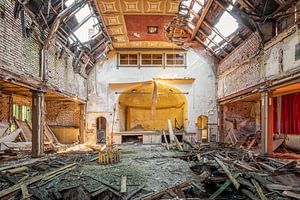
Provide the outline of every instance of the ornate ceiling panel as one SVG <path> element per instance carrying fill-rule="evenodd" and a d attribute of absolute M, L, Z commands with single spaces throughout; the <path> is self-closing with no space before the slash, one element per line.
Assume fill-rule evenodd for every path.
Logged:
<path fill-rule="evenodd" d="M 164 33 L 164 28 L 178 13 L 178 7 L 181 0 L 94 0 L 98 11 L 101 15 L 115 48 L 178 48 L 177 46 L 169 42 Z"/>

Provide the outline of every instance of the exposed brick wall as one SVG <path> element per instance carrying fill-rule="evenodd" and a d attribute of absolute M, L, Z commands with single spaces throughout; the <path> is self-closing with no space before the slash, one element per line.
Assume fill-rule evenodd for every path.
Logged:
<path fill-rule="evenodd" d="M 5 124 L 9 123 L 10 115 L 10 106 L 9 97 L 8 95 L 0 94 L 0 122 L 1 124 Z"/>
<path fill-rule="evenodd" d="M 255 132 L 257 127 L 256 124 L 256 118 L 260 113 L 260 111 L 256 109 L 256 103 L 254 102 L 236 102 L 234 103 L 225 105 L 224 108 L 224 132 L 223 139 L 227 133 L 231 130 L 235 130 L 237 138 L 239 138 L 243 136 L 245 136 L 250 133 L 254 133 Z M 257 116 L 256 112 L 259 112 Z"/>
<path fill-rule="evenodd" d="M 238 92 L 255 85 L 259 84 L 263 79 L 262 63 L 260 59 L 259 51 L 260 53 L 261 40 L 257 34 L 253 32 L 253 34 L 220 63 L 218 67 L 218 97 L 219 99 Z"/>
<path fill-rule="evenodd" d="M 87 92 L 86 83 L 86 79 L 79 74 L 74 72 L 72 63 L 73 63 L 74 56 L 69 52 L 67 54 L 66 51 L 60 59 L 59 57 L 60 51 L 62 50 L 57 47 L 53 46 L 51 46 L 47 52 L 47 67 L 48 65 L 47 72 L 47 82 L 52 85 L 56 87 L 60 91 L 65 92 L 76 95 L 83 99 L 86 99 L 86 90 Z"/>
<path fill-rule="evenodd" d="M 10 71 L 17 75 L 25 75 L 29 78 L 39 79 L 40 75 L 40 52 L 41 48 L 36 40 L 32 37 L 24 38 L 22 34 L 21 20 L 19 18 L 15 19 L 13 15 L 14 5 L 13 1 L 9 0 L 0 0 L 0 6 L 5 8 L 4 19 L 0 18 L 0 68 Z M 70 95 L 77 96 L 82 99 L 86 100 L 86 79 L 79 74 L 74 72 L 72 62 L 73 64 L 74 55 L 69 52 L 63 54 L 62 58 L 59 58 L 60 49 L 52 45 L 46 55 L 47 65 L 46 84 L 55 87 L 57 91 Z M 26 26 L 29 27 L 31 23 L 30 17 L 26 16 Z M 38 34 L 38 29 L 34 31 Z"/>
<path fill-rule="evenodd" d="M 261 44 L 261 40 L 257 34 L 255 33 L 253 33 L 247 40 L 238 47 L 220 63 L 218 67 L 218 73 L 219 75 L 223 73 L 227 70 L 233 66 L 239 64 L 237 63 L 241 63 L 259 52 L 260 44 Z"/>
<path fill-rule="evenodd" d="M 13 95 L 13 103 L 16 104 L 30 106 L 32 106 L 32 101 L 31 97 L 27 97 L 15 95 Z"/>
<path fill-rule="evenodd" d="M 47 125 L 60 126 L 79 127 L 80 123 L 80 106 L 77 104 L 72 102 L 54 101 L 46 101 L 45 107 L 45 117 Z"/>
<path fill-rule="evenodd" d="M 222 77 L 219 77 L 218 82 L 218 98 L 226 97 L 227 96 L 235 93 L 255 85 L 261 82 L 262 80 L 261 63 L 257 60 L 255 59 L 250 62 L 244 64 L 240 66 L 236 69 Z"/>
<path fill-rule="evenodd" d="M 4 19 L 0 18 L 0 67 L 4 67 L 6 69 L 19 74 L 24 74 L 32 77 L 39 78 L 40 65 L 39 52 L 40 49 L 38 44 L 32 37 L 24 38 L 22 35 L 21 21 L 19 18 L 15 19 L 13 15 L 14 4 L 9 0 L 0 0 L 0 6 L 5 7 Z M 31 23 L 30 19 L 26 15 L 26 24 L 28 28 Z"/>

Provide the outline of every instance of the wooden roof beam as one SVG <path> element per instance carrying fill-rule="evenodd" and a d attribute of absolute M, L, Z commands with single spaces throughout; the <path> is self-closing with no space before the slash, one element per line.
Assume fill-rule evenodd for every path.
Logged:
<path fill-rule="evenodd" d="M 193 40 L 195 38 L 196 34 L 198 31 L 208 12 L 211 6 L 214 1 L 215 0 L 208 0 L 204 6 L 205 7 L 202 7 L 201 15 L 195 27 L 191 36 L 191 40 Z"/>
<path fill-rule="evenodd" d="M 220 61 L 221 60 L 223 59 L 213 51 L 210 47 L 206 46 L 204 42 L 197 36 L 195 36 L 195 39 L 201 43 L 205 49 L 209 51 L 212 55 Z"/>
<path fill-rule="evenodd" d="M 204 19 L 203 24 L 209 28 L 216 34 L 224 40 L 231 46 L 234 48 L 236 48 L 236 46 L 231 43 L 228 39 L 221 34 L 219 30 L 213 27 L 207 22 L 206 22 Z"/>
<path fill-rule="evenodd" d="M 217 48 L 220 48 L 221 51 L 222 49 L 223 53 L 224 51 L 227 56 L 230 52 L 228 52 L 223 46 L 223 48 L 217 43 L 212 39 L 209 38 L 205 32 L 200 29 L 199 28 L 199 32 L 205 36 L 206 38 L 207 39 L 212 43 L 217 46 L 219 47 Z"/>

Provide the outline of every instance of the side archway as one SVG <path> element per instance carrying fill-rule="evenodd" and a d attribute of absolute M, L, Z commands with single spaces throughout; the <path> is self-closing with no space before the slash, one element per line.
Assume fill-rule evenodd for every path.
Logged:
<path fill-rule="evenodd" d="M 106 143 L 107 127 L 107 121 L 105 117 L 99 117 L 96 119 L 97 133 L 96 131 L 97 137 L 97 143 Z"/>
<path fill-rule="evenodd" d="M 196 127 L 197 133 L 197 141 L 202 142 L 200 143 L 204 142 L 207 142 L 208 140 L 208 127 L 207 129 L 208 121 L 208 117 L 204 115 L 200 115 L 197 119 Z"/>

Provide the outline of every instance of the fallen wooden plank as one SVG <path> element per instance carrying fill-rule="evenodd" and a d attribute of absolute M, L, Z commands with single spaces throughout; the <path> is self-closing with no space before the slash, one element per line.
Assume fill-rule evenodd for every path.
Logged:
<path fill-rule="evenodd" d="M 126 193 L 127 189 L 127 182 L 126 184 L 127 180 L 127 176 L 122 176 L 121 179 L 121 188 L 120 192 L 122 193 Z"/>
<path fill-rule="evenodd" d="M 154 120 L 155 115 L 156 111 L 157 101 L 158 93 L 158 89 L 156 81 L 153 81 L 154 86 L 153 86 L 152 101 L 151 110 L 151 114 L 150 119 L 153 120 Z"/>
<path fill-rule="evenodd" d="M 144 184 L 132 192 L 127 196 L 126 197 L 125 199 L 128 200 L 130 199 L 136 194 L 143 189 L 146 185 L 147 184 Z"/>
<path fill-rule="evenodd" d="M 175 140 L 174 137 L 175 136 L 172 128 L 172 124 L 170 119 L 168 119 L 168 123 L 169 135 L 171 145 L 173 143 L 174 143 Z"/>
<path fill-rule="evenodd" d="M 211 174 L 211 172 L 207 170 L 203 171 L 199 176 L 199 181 L 202 182 L 206 180 Z"/>
<path fill-rule="evenodd" d="M 45 125 L 45 129 L 46 128 L 49 135 L 49 137 L 50 135 L 53 141 L 53 143 L 58 144 L 59 142 L 56 136 L 48 125 Z"/>
<path fill-rule="evenodd" d="M 92 179 L 101 183 L 107 187 L 113 190 L 114 190 L 114 192 L 118 193 L 118 196 L 121 196 L 121 194 L 116 191 L 120 191 L 120 188 L 112 185 L 107 182 L 103 180 L 100 180 L 96 178 L 85 173 L 84 172 L 84 176 L 88 177 Z"/>
<path fill-rule="evenodd" d="M 31 195 L 29 194 L 27 186 L 24 184 L 21 185 L 22 196 L 23 196 L 22 200 L 30 200 Z"/>
<path fill-rule="evenodd" d="M 256 169 L 256 168 L 249 165 L 247 164 L 249 163 L 244 162 L 237 160 L 239 161 L 234 162 L 232 162 L 236 165 L 249 171 L 258 171 L 258 169 Z"/>
<path fill-rule="evenodd" d="M 217 162 L 222 168 L 226 174 L 237 190 L 238 190 L 240 185 L 239 183 L 229 170 L 227 166 L 219 159 L 216 157 L 213 158 L 217 161 Z"/>
<path fill-rule="evenodd" d="M 12 132 L 9 134 L 1 138 L 0 139 L 0 143 L 5 142 L 13 142 L 15 141 L 17 137 L 20 133 L 22 130 L 23 129 L 19 128 L 18 129 L 13 132 Z"/>
<path fill-rule="evenodd" d="M 264 186 L 270 190 L 276 190 L 289 191 L 291 190 L 296 191 L 300 191 L 300 188 L 298 188 L 288 185 L 272 184 L 267 184 Z"/>
<path fill-rule="evenodd" d="M 254 200 L 259 200 L 252 192 L 246 189 L 241 189 L 241 192 L 249 198 L 249 199 Z"/>
<path fill-rule="evenodd" d="M 1 198 L 13 192 L 17 191 L 21 189 L 21 185 L 26 184 L 24 185 L 28 185 L 27 186 L 32 184 L 43 179 L 53 175 L 57 175 L 63 171 L 76 165 L 78 164 L 75 163 L 71 164 L 70 164 L 58 169 L 51 172 L 47 173 L 46 174 L 37 176 L 23 182 L 18 183 L 4 190 L 0 191 L 0 198 Z"/>
<path fill-rule="evenodd" d="M 282 194 L 285 196 L 291 197 L 296 199 L 300 199 L 300 194 L 290 191 L 284 191 Z"/>
<path fill-rule="evenodd" d="M 262 162 L 258 162 L 259 165 L 264 168 L 273 173 L 276 171 L 276 168 L 274 168 L 271 166 L 267 164 Z"/>
<path fill-rule="evenodd" d="M 102 186 L 100 187 L 95 191 L 92 193 L 91 192 L 91 197 L 95 197 L 99 195 L 108 189 L 109 188 L 105 187 Z"/>
<path fill-rule="evenodd" d="M 273 142 L 273 151 L 274 151 L 280 147 L 284 141 L 283 137 L 282 139 L 275 139 Z"/>
<path fill-rule="evenodd" d="M 174 139 L 176 143 L 176 145 L 179 151 L 183 151 L 183 147 L 182 146 L 178 140 L 176 136 L 177 135 L 174 135 Z"/>
<path fill-rule="evenodd" d="M 190 146 L 190 147 L 195 149 L 195 147 L 192 143 L 185 139 L 182 141 Z"/>
<path fill-rule="evenodd" d="M 205 190 L 198 185 L 197 185 L 193 180 L 191 184 L 196 188 L 202 192 L 207 192 Z"/>
<path fill-rule="evenodd" d="M 210 199 L 214 199 L 220 195 L 227 187 L 231 185 L 231 183 L 232 183 L 230 179 L 229 180 L 225 180 L 227 181 L 215 192 L 208 198 Z M 236 174 L 232 176 L 235 178 L 239 178 L 237 177 L 241 174 Z"/>
<path fill-rule="evenodd" d="M 247 147 L 247 150 L 250 150 L 255 143 L 256 140 L 254 138 Z"/>
<path fill-rule="evenodd" d="M 158 199 L 164 196 L 165 194 L 170 192 L 178 188 L 182 188 L 181 189 L 185 188 L 189 186 L 189 183 L 188 182 L 185 182 L 181 183 L 181 184 L 170 188 L 164 191 L 159 192 L 152 194 L 151 194 L 148 196 L 141 198 L 141 200 L 149 200 Z"/>
<path fill-rule="evenodd" d="M 252 182 L 255 187 L 256 190 L 261 200 L 267 200 L 267 199 L 264 193 L 263 192 L 263 191 L 259 184 L 255 179 L 251 179 Z"/>
<path fill-rule="evenodd" d="M 30 165 L 35 163 L 37 162 L 41 162 L 49 160 L 46 158 L 37 158 L 35 159 L 34 159 L 27 161 L 15 164 L 11 164 L 7 166 L 2 167 L 0 168 L 0 172 L 6 170 L 19 167 L 24 166 Z"/>
<path fill-rule="evenodd" d="M 11 169 L 5 171 L 5 173 L 11 176 L 12 175 L 20 173 L 27 172 L 28 171 L 28 167 L 24 166 L 20 167 Z"/>
<path fill-rule="evenodd" d="M 165 143 L 166 143 L 166 146 L 167 150 L 170 150 L 168 142 L 165 131 L 163 129 L 162 131 L 163 135 Z"/>

